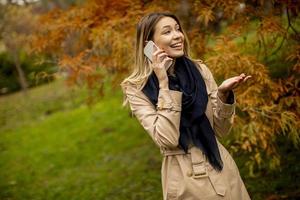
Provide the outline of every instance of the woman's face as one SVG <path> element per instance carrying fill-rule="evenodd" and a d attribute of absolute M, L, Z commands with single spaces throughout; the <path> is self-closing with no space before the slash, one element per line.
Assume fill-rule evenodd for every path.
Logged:
<path fill-rule="evenodd" d="M 157 24 L 155 25 L 154 32 L 153 40 L 156 45 L 161 49 L 165 51 L 169 56 L 170 57 L 175 58 L 180 57 L 184 55 L 184 36 L 182 32 L 180 31 L 180 27 L 179 25 L 173 18 L 169 17 L 163 17 L 163 18 L 159 20 Z"/>

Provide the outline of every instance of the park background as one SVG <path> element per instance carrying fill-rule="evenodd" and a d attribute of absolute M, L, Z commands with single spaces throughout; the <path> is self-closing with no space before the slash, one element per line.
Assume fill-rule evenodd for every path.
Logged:
<path fill-rule="evenodd" d="M 300 128 L 299 121 L 300 21 L 299 14 L 300 4 L 298 0 L 179 0 L 155 1 L 147 0 L 56 0 L 51 1 L 39 0 L 0 0 L 0 6 L 0 199 L 7 200 L 64 199 L 155 200 L 162 199 L 160 176 L 161 155 L 158 148 L 132 115 L 128 107 L 122 107 L 123 98 L 120 83 L 132 71 L 135 40 L 136 24 L 143 15 L 155 11 L 168 11 L 176 14 L 182 22 L 190 41 L 192 58 L 202 59 L 211 70 L 218 83 L 229 77 L 243 72 L 252 75 L 252 80 L 236 90 L 237 103 L 235 123 L 231 133 L 221 140 L 237 162 L 242 177 L 253 200 L 300 199 L 299 132 Z"/>

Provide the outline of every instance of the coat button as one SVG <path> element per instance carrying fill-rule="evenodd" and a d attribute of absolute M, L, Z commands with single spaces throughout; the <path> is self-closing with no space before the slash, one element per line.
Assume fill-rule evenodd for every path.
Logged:
<path fill-rule="evenodd" d="M 187 171 L 187 176 L 190 177 L 194 174 L 190 171 Z"/>

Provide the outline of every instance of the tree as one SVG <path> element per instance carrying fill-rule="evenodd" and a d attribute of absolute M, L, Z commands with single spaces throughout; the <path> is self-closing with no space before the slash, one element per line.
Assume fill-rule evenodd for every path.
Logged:
<path fill-rule="evenodd" d="M 31 7 L 20 7 L 16 5 L 8 5 L 3 8 L 3 18 L 1 21 L 1 39 L 6 47 L 6 49 L 9 53 L 12 56 L 19 79 L 19 82 L 23 91 L 26 93 L 28 85 L 24 71 L 21 65 L 21 54 L 28 49 L 28 35 L 33 31 L 34 27 L 34 21 L 35 19 L 31 12 Z"/>
<path fill-rule="evenodd" d="M 62 70 L 68 71 L 68 82 L 71 84 L 84 82 L 91 89 L 95 88 L 101 93 L 107 75 L 112 76 L 112 82 L 115 86 L 127 75 L 133 62 L 135 27 L 140 17 L 152 11 L 169 11 L 182 16 L 191 44 L 193 57 L 203 57 L 219 80 L 244 72 L 253 76 L 253 81 L 236 91 L 238 97 L 237 124 L 234 130 L 235 138 L 229 141 L 231 149 L 235 152 L 241 150 L 249 155 L 251 159 L 247 163 L 252 175 L 256 167 L 265 167 L 269 169 L 274 169 L 280 165 L 280 158 L 276 145 L 276 138 L 280 135 L 287 135 L 295 146 L 299 146 L 299 79 L 300 51 L 298 26 L 299 28 L 299 6 L 296 1 L 270 0 L 225 0 L 221 1 L 215 0 L 171 1 L 107 0 L 100 1 L 90 0 L 81 6 L 76 6 L 66 10 L 55 9 L 40 17 L 39 24 L 40 30 L 33 36 L 32 45 L 32 52 L 37 53 L 44 52 L 51 53 L 57 60 Z"/>

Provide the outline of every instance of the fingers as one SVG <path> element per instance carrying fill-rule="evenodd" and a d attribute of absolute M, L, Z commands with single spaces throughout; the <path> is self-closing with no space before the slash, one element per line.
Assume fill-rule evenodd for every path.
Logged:
<path fill-rule="evenodd" d="M 244 83 L 253 76 L 249 75 L 247 76 L 243 73 L 239 75 L 240 76 L 234 77 L 237 79 L 233 81 L 232 88 L 236 88 L 240 83 Z"/>
<path fill-rule="evenodd" d="M 168 57 L 168 55 L 165 51 L 161 49 L 157 49 L 157 51 L 156 49 L 152 55 L 153 57 L 153 66 L 152 64 L 153 69 L 165 68 L 166 71 L 168 67 L 169 67 L 173 60 L 172 58 Z M 171 63 L 168 63 L 169 62 Z"/>
<path fill-rule="evenodd" d="M 163 49 L 158 49 L 153 52 L 153 56 L 155 56 L 160 53 L 165 51 L 161 50 Z"/>
<path fill-rule="evenodd" d="M 243 73 L 238 76 L 240 79 L 240 81 L 245 82 L 253 76 L 249 75 L 247 76 Z"/>
<path fill-rule="evenodd" d="M 244 78 L 245 77 L 241 75 L 239 76 L 233 77 L 233 83 L 237 83 L 241 82 Z"/>
<path fill-rule="evenodd" d="M 161 62 L 156 65 L 154 65 L 154 68 L 166 68 L 167 66 L 166 67 L 167 64 L 166 63 L 173 60 L 173 59 L 169 57 L 164 57 L 166 58 L 163 58 L 162 62 Z M 170 64 L 169 62 L 168 66 Z"/>
<path fill-rule="evenodd" d="M 153 55 L 153 61 L 157 63 L 160 62 L 162 62 L 164 58 L 168 56 L 169 55 L 162 50 L 158 50 L 154 52 Z"/>
<path fill-rule="evenodd" d="M 166 63 L 166 62 L 174 60 L 169 57 L 167 57 L 163 59 L 162 64 L 164 67 Z"/>
<path fill-rule="evenodd" d="M 234 89 L 240 85 L 240 84 L 245 82 L 253 76 L 247 75 L 249 76 L 247 76 L 243 73 L 238 76 L 233 77 L 226 80 L 219 86 L 219 89 L 223 91 L 228 91 Z"/>
<path fill-rule="evenodd" d="M 253 76 L 246 76 L 243 81 L 244 82 L 245 82 Z"/>
<path fill-rule="evenodd" d="M 233 89 L 237 87 L 240 83 L 244 83 L 245 82 L 250 78 L 253 76 L 247 76 L 243 73 L 238 76 L 232 77 L 231 81 L 228 82 L 230 83 L 229 86 L 232 90 Z"/>

